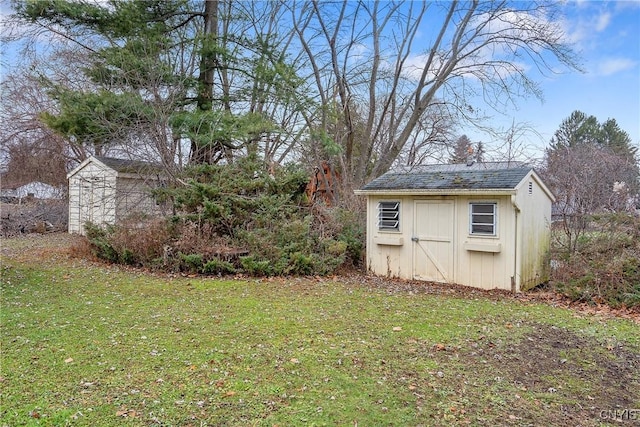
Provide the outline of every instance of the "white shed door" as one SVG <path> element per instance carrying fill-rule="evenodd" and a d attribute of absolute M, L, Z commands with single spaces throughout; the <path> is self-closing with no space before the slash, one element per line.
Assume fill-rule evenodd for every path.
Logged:
<path fill-rule="evenodd" d="M 93 222 L 93 190 L 92 181 L 85 179 L 81 179 L 79 182 L 80 189 L 79 190 L 78 204 L 79 216 L 78 215 L 79 223 L 79 232 L 84 235 L 86 232 L 84 228 L 86 222 Z"/>
<path fill-rule="evenodd" d="M 412 237 L 413 245 L 413 275 L 415 279 L 437 282 L 448 283 L 453 282 L 454 252 L 453 242 L 454 226 L 454 206 L 453 201 L 440 201 L 415 201 L 414 233 Z"/>
<path fill-rule="evenodd" d="M 104 177 L 93 176 L 85 178 L 80 181 L 79 201 L 79 226 L 81 234 L 85 234 L 84 226 L 87 221 L 97 225 L 102 225 L 105 220 L 104 215 L 105 191 L 106 181 Z"/>

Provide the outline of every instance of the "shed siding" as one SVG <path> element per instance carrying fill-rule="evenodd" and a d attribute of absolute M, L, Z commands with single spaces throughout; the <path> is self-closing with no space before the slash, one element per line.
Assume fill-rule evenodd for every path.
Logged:
<path fill-rule="evenodd" d="M 68 196 L 69 204 L 68 227 L 68 233 L 81 233 L 80 226 L 81 222 L 79 210 L 80 190 L 79 180 L 76 176 L 69 178 L 69 185 Z"/>
<path fill-rule="evenodd" d="M 516 243 L 516 229 L 515 212 L 510 196 L 486 197 L 454 196 L 386 197 L 368 196 L 367 263 L 370 270 L 376 274 L 407 279 L 420 279 L 415 273 L 421 271 L 421 258 L 416 255 L 416 243 L 411 239 L 416 237 L 416 223 L 432 220 L 443 228 L 446 222 L 453 222 L 453 265 L 448 282 L 488 289 L 511 289 L 511 277 L 515 275 L 514 251 Z M 470 236 L 469 226 L 470 202 L 497 202 L 497 236 Z M 400 231 L 379 231 L 377 225 L 377 208 L 379 201 L 400 201 Z M 453 202 L 453 216 L 446 218 L 415 218 L 416 202 L 447 203 Z M 438 245 L 433 245 L 433 255 L 446 257 L 446 254 L 438 254 Z"/>
<path fill-rule="evenodd" d="M 521 183 L 515 200 L 521 211 L 519 217 L 520 238 L 519 243 L 519 257 L 518 264 L 520 268 L 518 272 L 518 281 L 521 290 L 526 290 L 548 280 L 548 272 L 547 257 L 550 246 L 550 231 L 552 202 L 547 196 L 537 180 L 532 176 Z M 529 192 L 529 182 L 533 191 Z"/>
<path fill-rule="evenodd" d="M 116 171 L 104 167 L 94 162 L 88 162 L 85 166 L 69 178 L 69 233 L 85 234 L 84 225 L 88 221 L 98 225 L 113 224 L 115 220 Z"/>
<path fill-rule="evenodd" d="M 117 179 L 117 196 L 116 209 L 117 215 L 115 218 L 116 221 L 121 221 L 125 219 L 130 215 L 135 213 L 152 214 L 160 213 L 159 207 L 150 193 L 151 185 L 157 182 L 153 180 L 145 180 L 141 178 L 123 177 Z"/>
<path fill-rule="evenodd" d="M 547 279 L 546 257 L 550 241 L 551 208 L 553 197 L 533 170 L 520 170 L 504 172 L 499 171 L 487 172 L 487 178 L 494 186 L 482 187 L 485 172 L 467 175 L 476 177 L 467 184 L 476 186 L 462 191 L 456 186 L 456 177 L 444 171 L 442 175 L 423 173 L 417 186 L 410 173 L 385 176 L 365 187 L 361 194 L 367 195 L 367 263 L 369 270 L 376 274 L 407 279 L 418 279 L 454 283 L 488 289 L 525 290 Z M 472 234 L 470 225 L 471 203 L 496 203 L 495 235 Z M 399 230 L 379 230 L 377 225 L 378 205 L 382 201 L 397 201 L 401 203 Z M 487 219 L 478 215 L 476 219 Z M 410 194 L 414 190 L 419 194 Z"/>
<path fill-rule="evenodd" d="M 149 191 L 157 182 L 157 178 L 146 179 L 132 174 L 122 174 L 94 160 L 88 160 L 69 176 L 69 224 L 68 229 L 70 233 L 85 234 L 84 225 L 88 221 L 97 225 L 114 224 L 135 212 L 141 212 L 147 214 L 157 214 L 161 211 Z"/>
<path fill-rule="evenodd" d="M 367 234 L 368 238 L 367 251 L 367 260 L 368 268 L 376 274 L 391 277 L 396 277 L 407 278 L 410 273 L 411 260 L 410 262 L 411 253 L 407 253 L 406 244 L 403 240 L 408 233 L 405 231 L 408 227 L 408 222 L 412 217 L 413 208 L 410 206 L 409 199 L 405 197 L 391 197 L 381 198 L 369 197 L 367 207 Z M 400 208 L 400 231 L 382 231 L 378 230 L 378 201 L 398 201 L 401 203 Z"/>
<path fill-rule="evenodd" d="M 487 289 L 510 289 L 514 265 L 511 261 L 513 253 L 514 243 L 513 237 L 515 232 L 513 219 L 514 211 L 508 196 L 490 197 L 485 196 L 471 197 L 461 197 L 457 198 L 459 215 L 457 219 L 458 233 L 456 252 L 458 256 L 458 272 L 456 283 Z M 470 212 L 470 204 L 480 202 L 497 202 L 496 236 L 481 236 L 471 235 L 469 230 Z"/>

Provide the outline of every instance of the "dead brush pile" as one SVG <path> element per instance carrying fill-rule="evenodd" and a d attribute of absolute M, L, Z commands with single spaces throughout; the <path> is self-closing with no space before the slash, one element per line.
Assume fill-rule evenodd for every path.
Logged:
<path fill-rule="evenodd" d="M 68 221 L 68 202 L 65 200 L 43 200 L 39 199 L 25 198 L 20 203 L 16 202 L 8 203 L 0 202 L 0 229 L 3 237 L 10 237 L 24 234 L 35 233 L 45 233 L 66 230 Z"/>
<path fill-rule="evenodd" d="M 611 214 L 595 215 L 590 220 L 588 230 L 580 237 L 575 251 L 571 253 L 562 250 L 558 243 L 562 239 L 556 235 L 552 242 L 552 259 L 556 260 L 552 263 L 551 284 L 554 289 L 573 300 L 599 304 L 607 304 L 613 307 L 640 307 L 640 218 L 633 214 Z"/>

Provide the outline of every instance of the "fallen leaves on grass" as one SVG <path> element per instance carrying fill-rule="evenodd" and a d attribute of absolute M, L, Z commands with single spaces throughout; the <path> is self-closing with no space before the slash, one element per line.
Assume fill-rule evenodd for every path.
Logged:
<path fill-rule="evenodd" d="M 123 409 L 116 411 L 116 417 L 129 418 L 137 418 L 139 415 L 135 410 L 131 409 Z"/>

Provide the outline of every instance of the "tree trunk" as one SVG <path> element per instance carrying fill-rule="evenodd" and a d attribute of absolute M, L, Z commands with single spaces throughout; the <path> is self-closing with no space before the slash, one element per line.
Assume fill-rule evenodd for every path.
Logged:
<path fill-rule="evenodd" d="M 216 50 L 216 46 L 218 42 L 218 22 L 219 0 L 205 0 L 203 17 L 204 19 L 204 32 L 201 50 L 200 69 L 198 78 L 199 86 L 199 90 L 197 100 L 197 109 L 204 112 L 212 110 L 213 91 L 215 74 L 215 70 L 218 60 Z M 212 163 L 214 158 L 216 149 L 213 140 L 208 144 L 204 145 L 192 138 L 191 145 L 191 162 L 200 164 L 203 163 Z"/>

